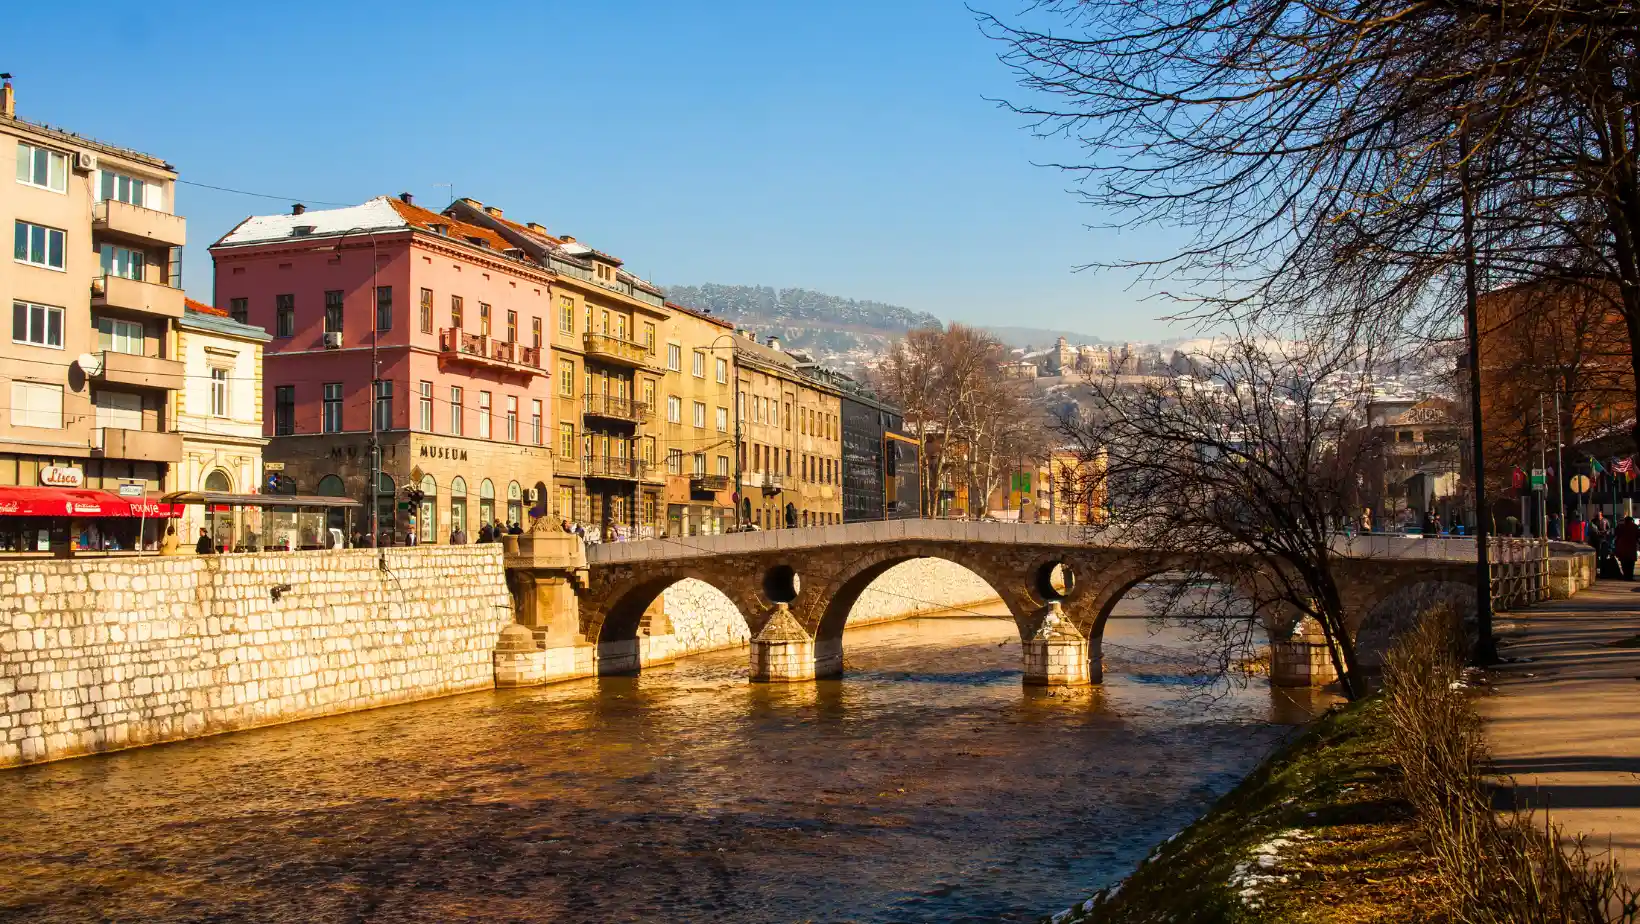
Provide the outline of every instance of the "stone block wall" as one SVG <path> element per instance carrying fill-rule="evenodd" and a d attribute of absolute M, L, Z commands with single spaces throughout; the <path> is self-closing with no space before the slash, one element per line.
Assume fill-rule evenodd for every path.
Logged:
<path fill-rule="evenodd" d="M 498 544 L 386 550 L 387 572 L 379 571 L 374 550 L 97 559 L 0 561 L 0 767 L 29 763 L 387 705 L 494 686 L 493 652 L 502 629 L 514 620 Z"/>
<path fill-rule="evenodd" d="M 981 577 L 956 564 L 939 559 L 925 558 L 904 562 L 888 570 L 863 593 L 851 613 L 848 626 L 872 624 L 957 608 L 970 608 L 997 600 L 997 593 Z M 745 645 L 751 637 L 745 621 L 727 598 L 703 582 L 689 578 L 671 586 L 663 595 L 665 612 L 672 625 L 676 656 Z"/>

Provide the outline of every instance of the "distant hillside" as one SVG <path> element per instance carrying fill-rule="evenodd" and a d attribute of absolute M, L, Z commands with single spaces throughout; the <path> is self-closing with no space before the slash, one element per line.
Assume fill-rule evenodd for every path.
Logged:
<path fill-rule="evenodd" d="M 889 344 L 908 329 L 941 325 L 940 319 L 931 314 L 879 302 L 841 297 L 799 288 L 776 289 L 772 287 L 716 284 L 709 283 L 696 286 L 665 286 L 669 298 L 681 304 L 708 311 L 738 325 L 748 327 L 761 336 L 779 335 L 787 348 L 806 350 L 822 361 L 845 363 L 885 352 Z"/>
<path fill-rule="evenodd" d="M 982 328 L 1010 347 L 1026 348 L 1031 347 L 1039 349 L 1053 346 L 1059 337 L 1064 337 L 1071 345 L 1095 345 L 1106 343 L 1102 339 L 1091 335 L 1071 331 L 1009 326 L 982 326 Z"/>

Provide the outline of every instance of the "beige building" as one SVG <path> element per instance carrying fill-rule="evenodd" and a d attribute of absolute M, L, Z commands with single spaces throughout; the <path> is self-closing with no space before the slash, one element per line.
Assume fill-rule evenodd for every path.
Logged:
<path fill-rule="evenodd" d="M 720 533 L 734 524 L 735 458 L 737 431 L 733 417 L 738 369 L 735 361 L 736 343 L 732 324 L 701 312 L 668 302 L 668 317 L 662 329 L 665 357 L 660 434 L 666 480 L 664 534 L 673 537 Z"/>
<path fill-rule="evenodd" d="M 761 529 L 830 525 L 842 522 L 840 402 L 837 392 L 803 375 L 795 358 L 780 349 L 779 341 L 771 337 L 766 345 L 745 332 L 735 340 L 735 356 L 739 369 L 742 422 L 744 514 Z"/>
<path fill-rule="evenodd" d="M 18 118 L 10 81 L 0 92 L 0 139 L 15 164 L 14 178 L 0 184 L 0 220 L 13 230 L 14 257 L 0 264 L 0 286 L 11 302 L 11 337 L 0 342 L 0 384 L 8 409 L 0 417 L 0 485 L 38 485 L 41 469 L 54 467 L 60 480 L 78 480 L 83 486 L 111 490 L 140 480 L 151 496 L 173 487 L 184 441 L 175 428 L 175 395 L 185 382 L 183 365 L 174 354 L 173 334 L 184 311 L 179 254 L 186 237 L 184 219 L 173 214 L 175 170 L 161 159 Z"/>
<path fill-rule="evenodd" d="M 226 311 L 190 300 L 178 325 L 175 354 L 184 363 L 186 384 L 179 398 L 175 424 L 182 438 L 182 456 L 173 488 L 178 491 L 253 494 L 264 488 L 263 450 L 269 442 L 263 435 L 262 380 L 263 346 L 271 336 L 261 328 L 232 320 Z M 185 545 L 205 527 L 219 548 L 234 548 L 245 543 L 250 532 L 259 533 L 260 508 L 248 507 L 219 511 L 208 504 L 187 505 L 177 527 Z"/>

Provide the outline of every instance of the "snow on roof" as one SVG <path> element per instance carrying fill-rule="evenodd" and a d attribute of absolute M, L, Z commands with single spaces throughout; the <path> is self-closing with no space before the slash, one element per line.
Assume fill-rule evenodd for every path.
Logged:
<path fill-rule="evenodd" d="M 286 214 L 252 216 L 241 223 L 213 246 L 228 246 L 288 239 L 294 236 L 296 227 L 309 227 L 308 236 L 331 236 L 355 229 L 373 231 L 407 229 L 409 224 L 392 203 L 391 196 L 380 196 L 359 205 L 323 210 L 309 210 L 300 215 Z"/>

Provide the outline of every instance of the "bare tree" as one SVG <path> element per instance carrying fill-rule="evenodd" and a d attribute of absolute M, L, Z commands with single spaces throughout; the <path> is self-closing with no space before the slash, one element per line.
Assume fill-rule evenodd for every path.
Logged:
<path fill-rule="evenodd" d="M 1062 423 L 1061 431 L 1102 478 L 1112 509 L 1110 527 L 1120 541 L 1187 554 L 1179 560 L 1208 562 L 1163 601 L 1168 608 L 1190 607 L 1213 620 L 1196 622 L 1218 642 L 1222 669 L 1232 665 L 1232 652 L 1265 622 L 1285 632 L 1310 620 L 1323 632 L 1346 693 L 1353 698 L 1363 692 L 1352 639 L 1346 628 L 1335 541 L 1342 526 L 1353 520 L 1357 459 L 1346 452 L 1360 426 L 1368 392 L 1359 373 L 1366 359 L 1353 341 L 1282 341 L 1265 337 L 1243 337 L 1198 360 L 1202 377 L 1148 378 L 1138 382 L 1093 378 L 1094 406 Z M 1229 607 L 1232 596 L 1206 597 L 1189 589 L 1209 577 L 1239 589 L 1242 607 Z"/>

